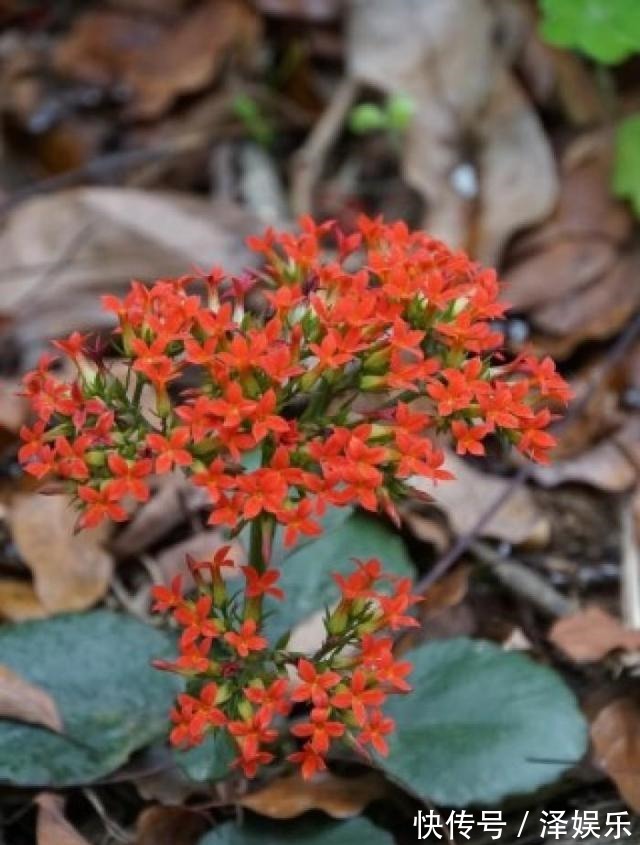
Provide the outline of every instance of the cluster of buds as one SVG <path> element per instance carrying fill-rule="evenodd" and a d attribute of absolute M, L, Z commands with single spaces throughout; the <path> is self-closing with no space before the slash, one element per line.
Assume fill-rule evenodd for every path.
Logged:
<path fill-rule="evenodd" d="M 399 522 L 396 501 L 414 493 L 411 478 L 450 479 L 439 442 L 448 433 L 460 454 L 484 455 L 486 438 L 495 437 L 536 461 L 545 461 L 555 439 L 547 432 L 554 405 L 565 403 L 570 391 L 551 361 L 524 354 L 512 361 L 496 355 L 503 341 L 493 322 L 504 315 L 496 275 L 424 234 L 363 217 L 352 234 L 344 234 L 334 224 L 302 219 L 300 234 L 271 232 L 247 242 L 262 258 L 262 270 L 228 279 L 221 269 L 158 281 L 149 287 L 135 281 L 124 300 L 104 296 L 103 304 L 119 321 L 107 344 L 92 347 L 80 333 L 55 344 L 74 365 L 75 378 L 61 381 L 48 358 L 24 378 L 25 391 L 39 419 L 24 430 L 20 456 L 27 472 L 39 479 L 55 476 L 79 506 L 78 528 L 127 519 L 131 502 L 147 500 L 151 476 L 181 469 L 207 493 L 211 504 L 210 523 L 236 534 L 249 524 L 251 539 L 243 595 L 229 596 L 222 570 L 230 563 L 225 549 L 206 562 L 189 561 L 198 596 L 183 598 L 179 582 L 156 590 L 156 608 L 170 612 L 183 629 L 177 662 L 164 666 L 187 676 L 187 691 L 172 714 L 174 743 L 197 744 L 210 732 L 227 730 L 239 747 L 238 763 L 249 777 L 273 758 L 267 747 L 280 735 L 271 722 L 286 715 L 293 704 L 308 705 L 309 720 L 291 728 L 303 745 L 289 756 L 308 775 L 322 767 L 329 744 L 337 739 L 383 751 L 392 724 L 379 708 L 388 692 L 405 692 L 407 664 L 395 662 L 385 630 L 412 624 L 410 582 L 385 577 L 377 561 L 361 562 L 351 579 L 337 579 L 343 598 L 325 620 L 327 640 L 315 655 L 296 655 L 281 647 L 270 647 L 262 632 L 264 595 L 282 598 L 271 556 L 275 531 L 282 529 L 286 546 L 321 532 L 321 518 L 327 507 L 360 507 Z"/>

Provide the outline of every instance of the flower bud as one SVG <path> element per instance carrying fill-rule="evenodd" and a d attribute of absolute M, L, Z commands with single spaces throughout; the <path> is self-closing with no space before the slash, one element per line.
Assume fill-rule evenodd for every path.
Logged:
<path fill-rule="evenodd" d="M 389 366 L 391 355 L 391 349 L 388 345 L 365 357 L 363 364 L 363 369 L 365 373 L 381 374 L 385 373 Z"/>
<path fill-rule="evenodd" d="M 105 452 L 102 450 L 92 450 L 85 453 L 84 458 L 86 462 L 89 466 L 96 467 L 100 467 L 105 465 Z"/>
<path fill-rule="evenodd" d="M 379 375 L 362 375 L 359 380 L 359 386 L 364 391 L 378 391 L 386 389 L 386 377 Z"/>
<path fill-rule="evenodd" d="M 334 611 L 330 615 L 326 622 L 325 627 L 330 636 L 337 636 L 343 633 L 347 627 L 349 619 L 349 604 L 343 601 L 342 601 Z"/>
<path fill-rule="evenodd" d="M 253 707 L 247 699 L 243 698 L 238 705 L 238 712 L 242 720 L 249 721 L 253 716 Z"/>

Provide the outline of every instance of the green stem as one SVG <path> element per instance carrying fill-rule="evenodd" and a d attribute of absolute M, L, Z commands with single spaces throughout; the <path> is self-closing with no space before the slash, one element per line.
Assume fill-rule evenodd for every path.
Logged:
<path fill-rule="evenodd" d="M 275 527 L 274 518 L 264 513 L 252 520 L 250 532 L 249 555 L 248 565 L 261 574 L 268 569 L 271 557 L 271 551 Z M 261 626 L 263 595 L 245 599 L 244 619 L 253 619 Z"/>
<path fill-rule="evenodd" d="M 252 521 L 250 530 L 249 565 L 261 574 L 266 570 L 268 563 L 264 557 L 263 534 L 264 524 L 263 524 L 265 517 L 262 515 L 257 517 Z"/>

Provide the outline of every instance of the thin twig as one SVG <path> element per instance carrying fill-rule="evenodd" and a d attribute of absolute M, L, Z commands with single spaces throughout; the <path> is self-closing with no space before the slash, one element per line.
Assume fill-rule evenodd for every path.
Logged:
<path fill-rule="evenodd" d="M 327 154 L 339 134 L 359 88 L 359 82 L 347 76 L 337 87 L 326 109 L 294 157 L 292 172 L 291 206 L 295 216 L 311 213 L 312 208 L 313 190 L 321 174 Z"/>
<path fill-rule="evenodd" d="M 171 142 L 146 149 L 128 150 L 105 154 L 95 158 L 78 168 L 40 180 L 14 192 L 0 203 L 0 217 L 5 215 L 23 202 L 35 196 L 51 193 L 95 180 L 101 180 L 130 169 L 180 155 L 202 147 L 210 140 L 201 133 L 191 133 L 187 135 L 175 138 Z"/>
<path fill-rule="evenodd" d="M 510 556 L 501 554 L 490 545 L 476 539 L 471 545 L 470 549 L 477 558 L 490 569 L 491 573 L 505 586 L 511 591 L 529 602 L 540 611 L 551 618 L 557 618 L 568 615 L 577 609 L 575 603 L 563 596 L 536 571 Z"/>

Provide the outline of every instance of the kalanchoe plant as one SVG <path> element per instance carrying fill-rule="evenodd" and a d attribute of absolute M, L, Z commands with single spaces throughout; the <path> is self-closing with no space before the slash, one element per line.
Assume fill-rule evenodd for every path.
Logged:
<path fill-rule="evenodd" d="M 536 461 L 544 461 L 555 440 L 547 431 L 553 405 L 567 400 L 569 390 L 550 359 L 539 361 L 528 353 L 510 361 L 495 356 L 503 337 L 491 324 L 503 315 L 496 275 L 420 232 L 362 217 L 348 236 L 333 224 L 301 220 L 301 234 L 268 232 L 247 242 L 264 259 L 262 272 L 228 279 L 222 270 L 157 281 L 150 288 L 135 281 L 123 302 L 109 295 L 102 302 L 118 319 L 111 346 L 121 358 L 116 368 L 79 333 L 55 344 L 76 366 L 76 378 L 62 383 L 50 369 L 50 358 L 25 377 L 25 392 L 40 419 L 24 431 L 20 458 L 32 476 L 60 478 L 79 508 L 79 528 L 127 518 L 127 502 L 149 498 L 149 476 L 182 469 L 211 500 L 210 523 L 236 534 L 249 526 L 250 540 L 242 590 L 233 589 L 224 570 L 234 568 L 226 546 L 204 561 L 187 560 L 197 590 L 185 598 L 180 578 L 154 590 L 155 610 L 169 612 L 182 631 L 179 657 L 157 666 L 184 675 L 188 684 L 172 712 L 171 741 L 180 747 L 198 745 L 209 733 L 226 732 L 237 749 L 236 765 L 250 778 L 282 752 L 308 776 L 325 767 L 326 752 L 339 740 L 366 754 L 370 747 L 383 754 L 394 722 L 381 710 L 387 695 L 408 692 L 410 664 L 394 659 L 391 632 L 417 623 L 409 611 L 416 600 L 409 579 L 386 576 L 378 559 L 357 561 L 352 575 L 335 577 L 342 599 L 325 617 L 326 640 L 313 655 L 298 654 L 264 637 L 264 595 L 284 599 L 272 561 L 274 533 L 283 530 L 285 546 L 321 532 L 320 518 L 327 507 L 357 506 L 399 520 L 395 502 L 412 492 L 412 476 L 445 482 L 449 477 L 437 439 L 450 433 L 459 454 L 483 455 L 485 438 L 495 435 Z M 283 723 L 293 706 L 306 715 L 284 736 Z M 153 412 L 142 409 L 143 389 L 155 395 Z"/>

